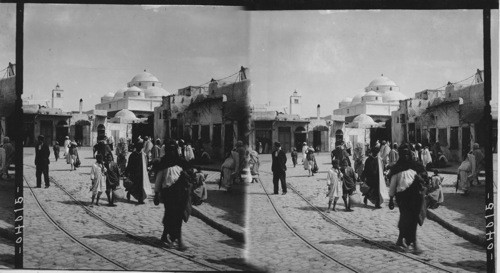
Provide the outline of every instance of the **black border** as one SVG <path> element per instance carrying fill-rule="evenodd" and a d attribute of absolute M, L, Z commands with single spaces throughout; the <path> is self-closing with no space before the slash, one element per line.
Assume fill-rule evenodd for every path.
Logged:
<path fill-rule="evenodd" d="M 0 0 L 0 2 L 17 4 L 16 11 L 16 95 L 17 93 L 15 116 L 22 124 L 23 120 L 21 96 L 23 92 L 23 52 L 24 4 L 100 4 L 123 5 L 137 4 L 162 5 L 205 5 L 240 6 L 248 11 L 269 10 L 309 10 L 322 9 L 339 10 L 344 9 L 361 10 L 378 9 L 434 10 L 475 9 L 483 9 L 484 77 L 484 89 L 485 105 L 483 117 L 484 124 L 491 124 L 492 120 L 490 103 L 492 89 L 491 76 L 491 9 L 499 9 L 499 0 L 446 0 L 442 1 L 432 0 L 338 0 L 331 1 L 323 0 L 272 0 L 268 1 L 264 0 L 229 1 L 217 0 L 202 1 L 196 0 L 177 1 L 167 0 L 163 1 L 157 0 L 136 1 L 128 0 L 104 1 L 98 2 L 90 0 L 53 0 L 47 1 L 37 0 L 19 1 L 13 0 Z M 494 210 L 493 183 L 493 164 L 492 143 L 491 138 L 485 147 L 486 177 L 485 196 L 486 238 L 488 243 L 486 247 L 487 257 L 487 272 L 495 272 Z M 15 200 L 15 217 L 17 230 L 23 230 L 23 147 L 22 143 L 23 137 L 22 125 L 14 129 L 13 134 L 16 146 L 16 169 L 15 181 L 16 185 Z M 15 268 L 23 268 L 23 233 L 16 234 L 15 255 Z M 492 136 L 491 126 L 486 126 L 486 133 Z"/>

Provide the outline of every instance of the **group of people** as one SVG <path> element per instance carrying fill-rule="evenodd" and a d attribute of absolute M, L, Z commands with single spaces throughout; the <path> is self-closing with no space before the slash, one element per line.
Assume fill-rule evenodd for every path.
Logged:
<path fill-rule="evenodd" d="M 398 225 L 400 231 L 396 245 L 405 250 L 412 248 L 415 254 L 423 253 L 416 238 L 417 225 L 423 225 L 428 207 L 434 209 L 444 202 L 444 197 L 441 184 L 444 180 L 436 169 L 432 169 L 433 175 L 429 176 L 428 171 L 432 165 L 428 164 L 443 156 L 433 146 L 433 152 L 429 151 L 429 147 L 405 143 L 400 146 L 396 143 L 390 144 L 385 141 L 378 142 L 370 148 L 365 155 L 363 143 L 357 143 L 352 151 L 353 166 L 351 166 L 350 155 L 345 144 L 341 142 L 336 143 L 335 148 L 331 153 L 332 168 L 328 170 L 326 176 L 328 205 L 326 212 L 336 211 L 336 203 L 342 197 L 347 212 L 353 211 L 351 207 L 351 197 L 356 191 L 356 182 L 362 182 L 363 202 L 367 207 L 368 200 L 378 209 L 385 200 L 389 200 L 389 208 L 394 210 L 396 200 L 400 213 L 400 219 Z M 459 187 L 467 187 L 475 178 L 476 182 L 478 165 L 485 158 L 476 142 L 459 169 Z M 281 144 L 276 141 L 272 155 L 272 165 L 274 194 L 278 194 L 280 181 L 283 195 L 287 193 L 286 179 L 286 153 L 281 149 Z M 311 171 L 316 163 L 313 150 L 304 143 L 302 151 L 303 155 L 304 168 L 309 171 L 309 175 L 315 175 Z M 294 168 L 297 164 L 297 150 L 293 149 L 291 154 Z"/>

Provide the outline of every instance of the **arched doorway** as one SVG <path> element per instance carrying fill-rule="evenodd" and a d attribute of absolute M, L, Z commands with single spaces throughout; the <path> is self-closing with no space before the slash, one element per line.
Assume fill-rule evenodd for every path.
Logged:
<path fill-rule="evenodd" d="M 344 136 L 343 131 L 339 129 L 335 133 L 335 146 L 340 143 L 344 141 Z"/>
<path fill-rule="evenodd" d="M 319 125 L 313 128 L 313 146 L 316 151 L 328 151 L 329 147 L 328 146 L 328 127 L 327 127 L 323 125 Z"/>
<path fill-rule="evenodd" d="M 56 126 L 56 139 L 60 145 L 65 142 L 65 137 L 69 135 L 69 126 L 66 121 L 62 120 L 58 122 Z M 55 143 L 50 143 L 50 145 L 53 145 Z M 47 145 L 49 143 L 48 141 Z"/>
<path fill-rule="evenodd" d="M 297 151 L 301 151 L 302 149 L 303 143 L 307 141 L 307 132 L 305 128 L 300 126 L 295 129 L 294 134 L 295 143 L 294 143 L 297 150 Z"/>
<path fill-rule="evenodd" d="M 90 146 L 90 129 L 91 123 L 87 120 L 80 120 L 75 123 L 75 133 L 74 138 L 77 143 L 79 143 L 83 146 Z"/>

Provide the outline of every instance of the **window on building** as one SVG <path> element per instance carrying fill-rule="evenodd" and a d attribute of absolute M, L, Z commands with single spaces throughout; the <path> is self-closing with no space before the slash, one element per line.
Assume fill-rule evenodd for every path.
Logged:
<path fill-rule="evenodd" d="M 155 86 L 155 83 L 152 83 L 152 86 Z"/>
<path fill-rule="evenodd" d="M 422 143 L 421 130 L 419 127 L 417 130 L 416 128 L 416 139 L 418 143 Z"/>
<path fill-rule="evenodd" d="M 459 133 L 458 127 L 450 127 L 450 150 L 457 150 L 459 146 L 458 141 L 458 131 Z"/>
<path fill-rule="evenodd" d="M 220 147 L 222 143 L 221 144 L 221 139 L 222 133 L 221 128 L 222 128 L 221 124 L 214 124 L 213 127 L 212 144 L 217 147 L 218 146 Z"/>
<path fill-rule="evenodd" d="M 438 139 L 439 137 L 439 142 L 441 146 L 448 146 L 448 141 L 447 128 L 440 128 L 439 130 Z"/>
<path fill-rule="evenodd" d="M 349 109 L 347 109 L 347 114 L 349 114 Z"/>
<path fill-rule="evenodd" d="M 159 119 L 162 119 L 162 114 L 163 113 L 159 112 Z"/>
<path fill-rule="evenodd" d="M 435 143 L 436 141 L 436 128 L 430 128 L 429 133 L 429 140 L 431 143 Z"/>
<path fill-rule="evenodd" d="M 203 143 L 209 143 L 210 141 L 210 130 L 209 125 L 202 125 L 201 128 L 201 139 Z"/>
<path fill-rule="evenodd" d="M 199 125 L 193 125 L 192 128 L 192 137 L 193 141 L 197 141 L 199 138 Z"/>
<path fill-rule="evenodd" d="M 141 86 L 141 83 L 139 81 L 138 86 Z"/>
<path fill-rule="evenodd" d="M 109 104 L 109 110 L 111 108 L 111 104 Z"/>
<path fill-rule="evenodd" d="M 59 98 L 61 97 L 61 94 L 60 93 L 56 93 L 56 97 Z"/>
<path fill-rule="evenodd" d="M 415 142 L 416 141 L 415 130 L 415 124 L 413 123 L 409 123 L 408 130 L 409 141 L 411 142 Z"/>
<path fill-rule="evenodd" d="M 392 87 L 390 87 L 390 91 L 392 91 Z"/>
<path fill-rule="evenodd" d="M 140 96 L 140 92 L 139 91 L 137 95 Z"/>
<path fill-rule="evenodd" d="M 294 103 L 298 104 L 299 102 L 299 100 L 298 99 L 294 99 Z"/>

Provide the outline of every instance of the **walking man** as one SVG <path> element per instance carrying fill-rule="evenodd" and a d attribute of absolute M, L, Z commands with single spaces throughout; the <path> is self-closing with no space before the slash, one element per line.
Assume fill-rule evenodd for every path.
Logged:
<path fill-rule="evenodd" d="M 41 176 L 43 172 L 45 184 L 45 188 L 49 188 L 50 185 L 48 171 L 49 173 L 49 166 L 50 162 L 49 158 L 50 154 L 50 150 L 48 146 L 44 141 L 44 136 L 39 134 L 35 154 L 36 176 L 37 184 L 37 188 L 41 188 Z"/>
<path fill-rule="evenodd" d="M 274 190 L 274 194 L 278 194 L 279 189 L 278 180 L 281 180 L 282 193 L 284 196 L 287 192 L 286 177 L 286 162 L 287 160 L 285 152 L 281 148 L 281 144 L 278 142 L 274 142 L 274 150 L 272 154 L 272 166 L 273 178 Z"/>

